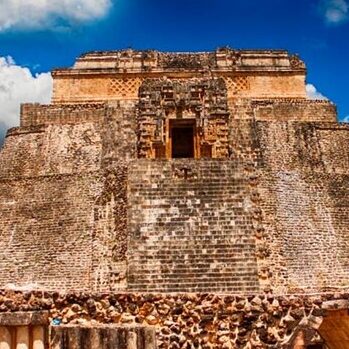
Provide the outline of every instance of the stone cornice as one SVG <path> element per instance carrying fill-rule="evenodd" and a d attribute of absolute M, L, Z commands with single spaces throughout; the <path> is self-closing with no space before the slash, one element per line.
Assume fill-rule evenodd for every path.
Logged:
<path fill-rule="evenodd" d="M 109 51 L 92 52 L 81 55 L 74 64 L 73 68 L 67 69 L 55 69 L 52 75 L 57 76 L 83 74 L 89 75 L 94 74 L 142 73 L 147 74 L 184 72 L 191 73 L 203 73 L 208 72 L 212 73 L 251 72 L 279 72 L 277 73 L 286 72 L 304 74 L 306 70 L 304 62 L 296 55 L 292 55 L 284 50 L 235 50 L 227 48 L 222 48 L 212 52 L 208 52 L 200 53 L 196 52 L 186 53 L 180 52 L 138 51 L 133 50 Z"/>

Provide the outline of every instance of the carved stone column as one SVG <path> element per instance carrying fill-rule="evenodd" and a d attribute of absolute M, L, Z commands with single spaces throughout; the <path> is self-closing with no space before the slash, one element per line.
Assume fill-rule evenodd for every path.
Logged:
<path fill-rule="evenodd" d="M 0 349 L 11 349 L 12 340 L 11 338 L 11 334 L 8 328 L 4 326 L 0 326 Z"/>
<path fill-rule="evenodd" d="M 40 326 L 35 326 L 33 329 L 32 336 L 33 334 L 33 349 L 45 349 L 45 334 L 44 327 Z"/>
<path fill-rule="evenodd" d="M 29 345 L 30 341 L 29 336 L 29 327 L 27 326 L 18 326 L 16 330 L 16 349 L 29 349 Z"/>

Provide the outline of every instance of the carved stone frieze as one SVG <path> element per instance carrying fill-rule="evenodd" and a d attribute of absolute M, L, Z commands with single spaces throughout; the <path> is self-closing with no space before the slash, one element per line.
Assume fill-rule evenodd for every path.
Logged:
<path fill-rule="evenodd" d="M 139 157 L 158 157 L 157 154 L 161 157 L 168 157 L 163 149 L 168 147 L 169 135 L 169 120 L 183 120 L 190 119 L 194 121 L 199 151 L 197 157 L 227 157 L 227 134 L 228 130 L 227 125 L 228 114 L 227 99 L 227 91 L 225 81 L 221 78 L 201 79 L 195 78 L 184 81 L 165 79 L 149 79 L 144 81 L 139 90 L 138 120 L 139 152 Z M 215 152 L 219 149 L 218 153 Z"/>

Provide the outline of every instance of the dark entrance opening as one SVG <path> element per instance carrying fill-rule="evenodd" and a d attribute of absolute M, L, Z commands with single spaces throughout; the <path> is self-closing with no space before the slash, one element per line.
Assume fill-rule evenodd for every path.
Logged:
<path fill-rule="evenodd" d="M 172 158 L 194 158 L 194 127 L 191 125 L 182 125 L 177 128 L 177 125 L 171 128 L 172 147 Z"/>

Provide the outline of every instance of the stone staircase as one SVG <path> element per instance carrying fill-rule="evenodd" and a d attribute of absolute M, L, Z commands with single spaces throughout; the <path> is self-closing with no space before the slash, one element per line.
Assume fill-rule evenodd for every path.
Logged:
<path fill-rule="evenodd" d="M 253 205 L 250 195 L 249 181 L 242 166 L 233 161 L 215 160 L 176 159 L 168 161 L 137 160 L 129 168 L 129 224 L 130 234 L 128 250 L 128 288 L 133 291 L 166 292 L 255 292 L 259 291 L 255 253 L 255 241 L 253 229 Z"/>

